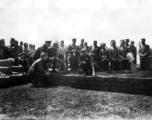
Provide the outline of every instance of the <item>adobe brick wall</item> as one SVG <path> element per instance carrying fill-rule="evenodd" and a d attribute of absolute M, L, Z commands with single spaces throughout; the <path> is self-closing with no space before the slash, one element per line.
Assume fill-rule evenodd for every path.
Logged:
<path fill-rule="evenodd" d="M 148 78 L 130 77 L 112 77 L 98 76 L 100 75 L 94 76 L 90 76 L 72 75 L 68 74 L 68 75 L 55 74 L 51 73 L 50 77 L 49 84 L 53 86 L 66 86 L 83 89 L 90 90 L 104 91 L 115 92 L 125 93 L 132 94 L 148 95 L 152 95 L 152 78 Z"/>

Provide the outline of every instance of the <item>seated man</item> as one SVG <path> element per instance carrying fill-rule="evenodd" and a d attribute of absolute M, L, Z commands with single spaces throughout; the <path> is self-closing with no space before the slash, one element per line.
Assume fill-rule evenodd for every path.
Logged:
<path fill-rule="evenodd" d="M 18 65 L 16 66 L 20 65 L 24 67 L 24 72 L 26 72 L 27 73 L 29 69 L 29 65 L 30 67 L 29 63 L 29 59 L 28 55 L 24 52 L 23 52 L 19 54 L 19 57 L 16 57 L 15 60 L 15 65 Z"/>
<path fill-rule="evenodd" d="M 92 56 L 88 54 L 85 48 L 84 48 L 81 50 L 82 54 L 80 56 L 79 65 L 79 69 L 80 71 L 85 73 L 85 75 L 95 75 L 94 64 Z"/>
<path fill-rule="evenodd" d="M 28 77 L 29 75 L 32 79 L 32 84 L 35 86 L 43 86 L 47 85 L 48 76 L 51 74 L 48 72 L 48 65 L 50 62 L 50 60 L 48 60 L 48 56 L 47 53 L 42 52 L 41 55 L 41 57 L 33 63 L 33 64 L 30 68 L 28 72 Z"/>

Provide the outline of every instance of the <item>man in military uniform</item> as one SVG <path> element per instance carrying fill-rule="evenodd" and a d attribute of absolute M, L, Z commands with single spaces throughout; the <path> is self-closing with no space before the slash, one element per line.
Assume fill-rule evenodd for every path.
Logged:
<path fill-rule="evenodd" d="M 95 63 L 95 69 L 99 69 L 99 47 L 97 45 L 97 41 L 94 41 L 93 44 L 92 51 L 91 49 L 91 54 L 93 58 L 93 60 Z"/>
<path fill-rule="evenodd" d="M 88 54 L 89 52 L 89 47 L 87 42 L 84 42 L 84 47 L 87 51 Z"/>
<path fill-rule="evenodd" d="M 146 39 L 144 38 L 141 39 L 141 44 L 139 49 L 140 63 L 140 67 L 141 71 L 149 71 L 150 69 L 150 56 L 149 58 L 150 54 L 150 49 L 149 45 L 148 45 L 144 42 L 146 42 Z"/>
<path fill-rule="evenodd" d="M 53 42 L 53 47 L 49 47 L 47 51 L 48 55 L 48 57 L 52 59 L 53 69 L 52 67 L 53 70 L 51 71 L 55 73 L 56 72 L 57 72 L 55 68 L 56 68 L 57 64 L 57 53 L 58 43 L 56 41 L 54 44 Z"/>
<path fill-rule="evenodd" d="M 83 50 L 84 46 L 84 39 L 81 39 L 81 45 L 80 43 L 79 47 L 80 52 L 82 48 Z"/>
<path fill-rule="evenodd" d="M 107 48 L 106 50 L 106 44 L 105 43 L 101 43 L 100 45 L 100 49 L 99 53 L 100 63 L 99 62 L 100 66 L 100 69 L 103 71 L 108 71 L 109 69 L 109 52 Z"/>
<path fill-rule="evenodd" d="M 48 72 L 48 64 L 50 64 L 50 61 L 49 61 L 47 53 L 41 52 L 41 57 L 33 63 L 29 70 L 27 75 L 31 80 L 33 84 L 33 85 L 37 87 L 38 86 L 43 86 L 47 85 L 48 76 L 51 74 Z"/>
<path fill-rule="evenodd" d="M 14 54 L 13 52 L 14 58 L 18 57 L 21 52 L 22 52 L 18 44 L 18 42 L 19 41 L 15 40 L 14 49 Z"/>
<path fill-rule="evenodd" d="M 132 53 L 135 59 L 134 62 L 134 64 L 136 64 L 137 58 L 137 49 L 134 45 L 134 41 L 131 41 L 130 44 L 130 50 Z"/>
<path fill-rule="evenodd" d="M 45 44 L 41 47 L 38 48 L 33 55 L 33 59 L 36 60 L 40 58 L 41 51 L 42 52 L 47 52 L 47 51 L 51 44 L 51 41 L 45 41 Z"/>
<path fill-rule="evenodd" d="M 111 43 L 111 47 L 109 49 L 109 57 L 111 64 L 111 70 L 114 71 L 119 71 L 120 68 L 119 63 L 119 50 L 117 46 L 116 47 L 116 43 L 115 40 L 112 40 Z"/>
<path fill-rule="evenodd" d="M 9 51 L 9 56 L 10 58 L 14 58 L 14 53 L 15 49 L 14 45 L 15 47 L 15 40 L 16 39 L 12 38 L 10 40 L 10 46 L 8 47 Z"/>
<path fill-rule="evenodd" d="M 88 54 L 85 48 L 84 48 L 81 50 L 82 54 L 80 55 L 79 64 L 79 70 L 84 73 L 86 74 L 84 75 L 95 75 L 94 63 L 93 60 L 92 56 Z"/>
<path fill-rule="evenodd" d="M 72 38 L 72 43 L 73 44 L 69 45 L 68 50 L 69 55 L 68 58 L 69 61 L 71 66 L 71 70 L 73 71 L 77 71 L 78 67 L 78 62 L 80 55 L 79 50 L 78 52 L 78 47 L 76 45 L 76 38 L 74 38 L 73 40 Z"/>
<path fill-rule="evenodd" d="M 64 40 L 63 39 L 60 43 L 60 47 L 63 51 L 63 56 L 65 64 L 66 62 L 66 67 L 68 67 L 67 58 L 67 48 L 64 44 Z M 63 71 L 63 66 L 62 69 Z"/>
<path fill-rule="evenodd" d="M 129 68 L 130 64 L 129 61 L 127 57 L 127 53 L 130 51 L 128 49 L 125 45 L 125 41 L 123 40 L 120 41 L 119 54 L 120 66 L 120 70 L 130 70 L 130 66 Z"/>
<path fill-rule="evenodd" d="M 0 59 L 7 59 L 9 56 L 9 52 L 7 47 L 3 44 L 3 40 L 1 38 L 0 43 Z"/>
<path fill-rule="evenodd" d="M 130 39 L 126 39 L 126 43 L 125 41 L 126 45 L 124 46 L 129 47 L 129 45 Z"/>

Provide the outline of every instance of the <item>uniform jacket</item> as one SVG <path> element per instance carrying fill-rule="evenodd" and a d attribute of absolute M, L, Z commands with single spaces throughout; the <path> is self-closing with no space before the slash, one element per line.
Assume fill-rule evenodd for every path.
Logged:
<path fill-rule="evenodd" d="M 29 74 L 32 70 L 34 72 L 47 73 L 45 72 L 49 69 L 48 68 L 46 64 L 46 62 L 43 62 L 40 57 L 39 59 L 35 61 L 32 65 L 29 70 Z"/>
<path fill-rule="evenodd" d="M 119 57 L 119 51 L 118 47 L 113 48 L 115 47 L 110 47 L 109 50 L 109 57 L 111 60 L 116 59 L 120 58 Z"/>
<path fill-rule="evenodd" d="M 100 49 L 99 54 L 100 60 L 104 60 L 109 59 L 109 50 L 105 48 L 103 49 L 104 48 Z"/>
<path fill-rule="evenodd" d="M 143 46 L 142 44 L 139 49 L 139 54 L 141 58 L 141 55 L 144 55 L 143 59 L 144 58 L 149 57 L 150 53 L 150 49 L 149 45 L 144 44 L 146 45 Z"/>

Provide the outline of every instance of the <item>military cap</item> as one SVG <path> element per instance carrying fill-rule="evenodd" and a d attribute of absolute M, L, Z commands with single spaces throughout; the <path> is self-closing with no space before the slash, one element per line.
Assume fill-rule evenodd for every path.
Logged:
<path fill-rule="evenodd" d="M 119 41 L 125 43 L 125 40 L 122 39 Z"/>
<path fill-rule="evenodd" d="M 115 43 L 115 40 L 111 40 L 111 43 Z"/>
<path fill-rule="evenodd" d="M 27 46 L 29 44 L 25 43 L 23 44 Z"/>
<path fill-rule="evenodd" d="M 136 43 L 133 41 L 131 41 L 131 43 Z"/>
<path fill-rule="evenodd" d="M 52 41 L 45 41 L 45 43 L 51 44 Z"/>
<path fill-rule="evenodd" d="M 21 57 L 23 55 L 28 56 L 27 53 L 23 52 L 22 52 L 18 55 Z"/>
<path fill-rule="evenodd" d="M 10 39 L 13 41 L 15 41 L 15 39 L 13 38 Z"/>
<path fill-rule="evenodd" d="M 100 43 L 100 46 L 104 46 L 106 44 L 104 43 Z"/>
<path fill-rule="evenodd" d="M 97 43 L 97 41 L 95 40 L 92 42 Z"/>
<path fill-rule="evenodd" d="M 141 38 L 141 40 L 147 40 L 145 38 Z"/>
<path fill-rule="evenodd" d="M 73 38 L 72 41 L 76 41 L 76 38 Z"/>
<path fill-rule="evenodd" d="M 45 56 L 46 55 L 48 54 L 45 52 L 41 52 L 41 57 Z"/>
<path fill-rule="evenodd" d="M 81 39 L 81 41 L 84 41 L 84 39 Z"/>

